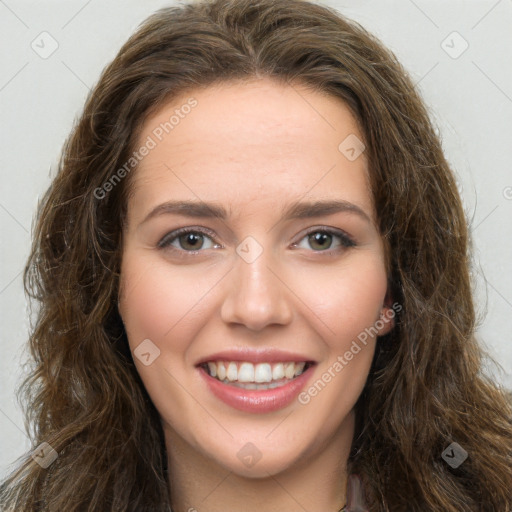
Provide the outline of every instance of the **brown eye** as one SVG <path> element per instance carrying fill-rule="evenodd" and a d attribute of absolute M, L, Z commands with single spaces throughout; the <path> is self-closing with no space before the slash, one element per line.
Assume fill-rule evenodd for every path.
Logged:
<path fill-rule="evenodd" d="M 340 230 L 336 230 L 331 228 L 325 228 L 321 229 L 317 228 L 311 230 L 306 235 L 299 244 L 294 244 L 295 247 L 304 248 L 312 248 L 314 252 L 324 252 L 329 253 L 351 247 L 355 246 L 356 244 L 347 234 Z M 307 244 L 310 247 L 305 247 L 301 244 L 303 240 L 307 240 Z M 337 238 L 338 242 L 336 244 L 335 242 Z"/>
<path fill-rule="evenodd" d="M 328 249 L 332 243 L 332 235 L 324 232 L 316 232 L 307 236 L 311 247 L 315 248 L 319 248 L 320 250 L 324 249 Z"/>
<path fill-rule="evenodd" d="M 179 240 L 181 248 L 185 249 L 194 250 L 200 249 L 203 245 L 204 241 L 204 235 L 195 233 L 189 233 L 182 235 L 177 238 Z"/>
<path fill-rule="evenodd" d="M 167 234 L 162 238 L 158 244 L 158 248 L 169 248 L 184 252 L 191 252 L 200 250 L 213 248 L 215 244 L 213 243 L 212 236 L 206 234 L 199 230 L 185 229 L 180 229 Z"/>

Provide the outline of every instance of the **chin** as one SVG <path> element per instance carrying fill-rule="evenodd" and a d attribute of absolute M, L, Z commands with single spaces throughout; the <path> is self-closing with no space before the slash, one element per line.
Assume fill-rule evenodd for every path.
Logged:
<path fill-rule="evenodd" d="M 270 455 L 269 451 L 260 453 L 262 458 L 253 463 L 241 461 L 237 458 L 225 462 L 228 464 L 221 464 L 230 471 L 240 477 L 252 479 L 262 479 L 277 475 L 288 471 L 296 465 L 296 454 L 290 456 L 283 459 L 282 455 L 278 457 L 274 454 Z"/>

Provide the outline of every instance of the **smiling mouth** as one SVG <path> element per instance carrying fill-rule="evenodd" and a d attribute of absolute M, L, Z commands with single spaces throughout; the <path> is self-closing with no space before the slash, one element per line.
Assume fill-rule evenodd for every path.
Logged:
<path fill-rule="evenodd" d="M 223 383 L 228 385 L 245 389 L 258 390 L 272 389 L 283 386 L 295 379 L 315 363 L 311 361 L 293 362 L 261 363 L 253 364 L 249 362 L 229 361 L 211 361 L 200 365 L 200 366 L 207 374 Z"/>

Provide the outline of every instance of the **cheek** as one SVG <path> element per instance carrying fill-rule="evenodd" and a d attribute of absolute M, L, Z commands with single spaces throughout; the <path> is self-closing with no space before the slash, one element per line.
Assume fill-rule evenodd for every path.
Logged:
<path fill-rule="evenodd" d="M 296 278 L 300 284 L 298 294 L 303 297 L 310 309 L 309 315 L 312 320 L 316 317 L 315 322 L 323 339 L 327 341 L 332 348 L 342 349 L 366 329 L 375 325 L 380 316 L 387 289 L 387 278 L 385 268 L 381 257 L 376 254 L 368 254 L 360 258 L 354 258 L 350 265 L 328 268 L 310 275 L 302 273 L 302 277 Z"/>
<path fill-rule="evenodd" d="M 171 424 L 180 424 L 180 416 L 192 406 L 180 383 L 186 380 L 188 348 L 204 320 L 205 312 L 203 303 L 205 279 L 197 279 L 197 270 L 187 269 L 183 266 L 173 267 L 163 260 L 157 261 L 142 250 L 132 250 L 124 253 L 121 274 L 121 288 L 122 292 L 119 303 L 119 309 L 126 331 L 130 347 L 137 370 L 155 406 Z M 137 355 L 148 351 L 151 357 L 147 366 Z M 169 396 L 173 397 L 173 406 L 169 408 Z M 152 344 L 142 343 L 149 339 Z"/>
<path fill-rule="evenodd" d="M 183 266 L 173 267 L 164 261 L 157 261 L 135 251 L 126 253 L 123 262 L 121 276 L 123 293 L 120 299 L 120 311 L 128 336 L 132 350 L 144 339 L 148 338 L 161 347 L 166 339 L 166 350 L 177 352 L 186 348 L 188 336 L 183 336 L 184 331 L 192 333 L 195 327 L 199 325 L 198 319 L 201 315 L 202 307 L 201 300 L 204 295 L 205 280 L 197 279 L 197 271 Z"/>
<path fill-rule="evenodd" d="M 321 333 L 326 355 L 318 367 L 316 376 L 298 397 L 298 402 L 306 408 L 309 417 L 323 418 L 321 430 L 326 436 L 339 426 L 343 419 L 354 406 L 364 387 L 368 376 L 376 345 L 376 327 L 379 320 L 387 288 L 387 280 L 384 265 L 378 257 L 358 260 L 358 265 L 352 265 L 343 271 L 330 273 L 322 278 L 317 275 L 317 285 L 324 284 L 325 293 L 320 294 L 317 287 L 309 296 L 313 305 L 310 317 L 317 317 L 315 323 Z M 325 420 L 327 410 L 329 414 Z"/>

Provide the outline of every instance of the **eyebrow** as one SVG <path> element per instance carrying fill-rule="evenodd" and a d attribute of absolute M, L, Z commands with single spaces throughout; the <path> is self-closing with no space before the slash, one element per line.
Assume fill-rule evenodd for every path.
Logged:
<path fill-rule="evenodd" d="M 301 219 L 312 218 L 321 216 L 330 215 L 341 212 L 354 214 L 366 221 L 370 223 L 372 222 L 368 214 L 360 207 L 350 202 L 343 200 L 323 200 L 325 201 L 302 202 L 297 202 L 293 203 L 286 209 L 282 215 L 282 220 Z M 227 219 L 229 215 L 224 207 L 215 203 L 208 203 L 201 201 L 168 201 L 153 208 L 140 224 L 144 224 L 151 219 L 166 214 L 175 214 L 195 218 L 218 218 L 223 220 Z"/>

